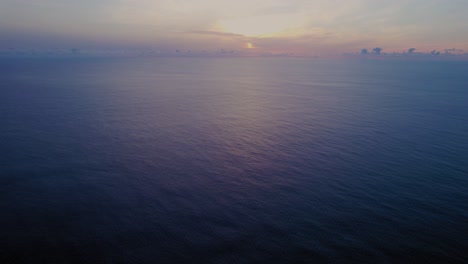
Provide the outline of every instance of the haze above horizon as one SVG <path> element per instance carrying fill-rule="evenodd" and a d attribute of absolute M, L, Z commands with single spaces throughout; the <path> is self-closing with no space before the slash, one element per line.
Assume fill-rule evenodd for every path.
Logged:
<path fill-rule="evenodd" d="M 327 54 L 353 52 L 366 48 L 382 47 L 388 52 L 400 52 L 413 48 L 425 52 L 450 49 L 466 52 L 468 48 L 468 2 L 460 0 L 447 1 L 435 0 L 429 1 L 379 0 L 334 1 L 316 0 L 312 1 L 298 0 L 285 1 L 275 0 L 238 1 L 216 0 L 176 1 L 164 0 L 155 1 L 143 0 L 86 0 L 78 2 L 67 0 L 38 0 L 33 2 L 21 0 L 2 0 L 0 4 L 0 49 L 17 48 L 45 49 L 50 48 L 118 49 L 127 48 L 147 48 L 161 50 L 210 50 L 223 49 L 257 53 L 267 52 L 282 53 Z"/>

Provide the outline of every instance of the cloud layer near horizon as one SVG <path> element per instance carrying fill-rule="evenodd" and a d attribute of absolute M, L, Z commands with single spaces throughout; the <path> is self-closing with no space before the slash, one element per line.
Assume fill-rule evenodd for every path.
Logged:
<path fill-rule="evenodd" d="M 0 47 L 48 48 L 77 46 L 85 48 L 140 48 L 209 50 L 222 48 L 229 49 L 251 49 L 257 51 L 280 52 L 297 52 L 318 54 L 357 51 L 364 47 L 383 46 L 386 50 L 401 51 L 414 46 L 421 50 L 455 48 L 468 50 L 468 1 L 462 0 L 409 0 L 308 0 L 239 0 L 235 1 L 221 0 L 85 0 L 78 1 L 68 0 L 2 0 L 0 4 Z"/>

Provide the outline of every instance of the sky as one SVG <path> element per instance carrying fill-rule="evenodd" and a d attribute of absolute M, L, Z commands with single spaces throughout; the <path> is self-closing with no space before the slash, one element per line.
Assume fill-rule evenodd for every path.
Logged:
<path fill-rule="evenodd" d="M 389 52 L 400 52 L 412 47 L 419 51 L 458 49 L 468 51 L 468 0 L 462 0 L 79 0 L 0 0 L 0 48 L 20 48 L 43 49 L 53 48 L 112 49 L 138 49 L 211 51 L 220 49 L 256 52 L 324 54 L 357 52 L 364 48 L 380 47 Z"/>

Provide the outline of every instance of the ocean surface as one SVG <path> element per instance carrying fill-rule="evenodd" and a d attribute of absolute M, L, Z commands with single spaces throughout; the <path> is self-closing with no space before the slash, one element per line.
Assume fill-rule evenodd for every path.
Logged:
<path fill-rule="evenodd" d="M 263 58 L 0 58 L 0 263 L 336 263 L 468 263 L 468 62 L 444 61 L 401 61 Z"/>

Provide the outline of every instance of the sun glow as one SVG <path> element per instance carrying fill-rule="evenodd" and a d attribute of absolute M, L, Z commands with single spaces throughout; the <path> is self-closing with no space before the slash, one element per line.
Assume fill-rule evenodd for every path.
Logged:
<path fill-rule="evenodd" d="M 249 49 L 254 49 L 255 47 L 251 42 L 247 42 L 249 43 L 246 43 L 246 48 Z"/>
<path fill-rule="evenodd" d="M 246 36 L 267 36 L 276 35 L 295 27 L 301 22 L 297 21 L 289 16 L 279 15 L 269 15 L 267 16 L 245 17 L 225 20 L 221 20 L 219 24 L 223 31 L 231 33 L 240 34 Z"/>

